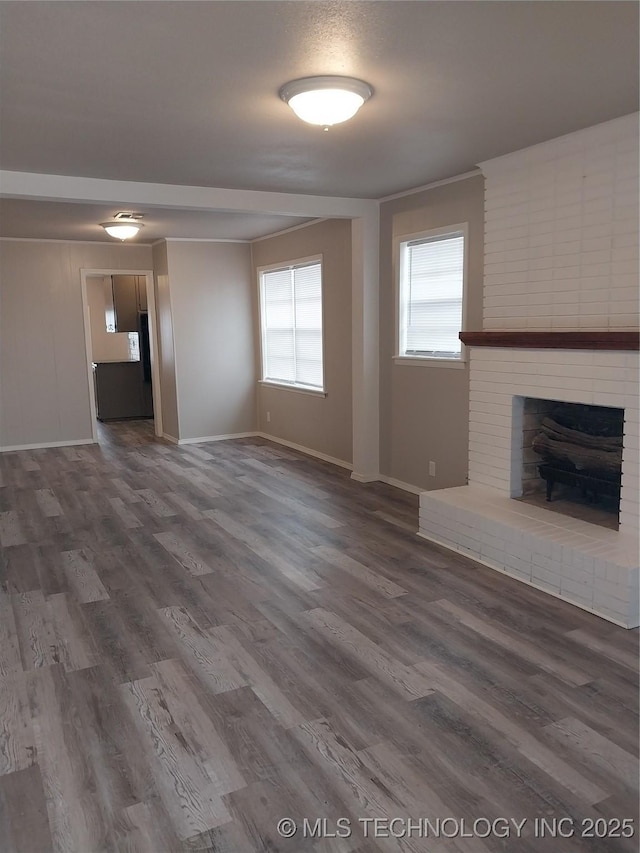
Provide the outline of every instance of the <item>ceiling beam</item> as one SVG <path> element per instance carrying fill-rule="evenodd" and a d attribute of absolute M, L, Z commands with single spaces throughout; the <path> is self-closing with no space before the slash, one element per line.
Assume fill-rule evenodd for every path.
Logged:
<path fill-rule="evenodd" d="M 248 190 L 108 180 L 103 179 L 9 171 L 0 171 L 0 197 L 29 199 L 43 201 L 98 203 L 113 203 L 143 207 L 160 207 L 189 210 L 279 214 L 283 215 L 343 218 L 366 216 L 369 211 L 377 211 L 377 200 L 321 196 Z"/>

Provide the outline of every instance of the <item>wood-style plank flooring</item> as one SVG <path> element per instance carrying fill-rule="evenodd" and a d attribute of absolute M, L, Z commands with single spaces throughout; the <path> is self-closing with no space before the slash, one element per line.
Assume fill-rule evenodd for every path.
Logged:
<path fill-rule="evenodd" d="M 150 421 L 103 426 L 100 445 L 9 453 L 0 456 L 0 847 L 3 853 L 125 851 L 151 853 L 170 851 L 368 853 L 436 853 L 634 851 L 638 850 L 638 631 L 626 631 L 415 537 L 418 500 L 388 486 L 356 484 L 345 471 L 257 438 L 178 447 L 153 440 Z M 278 834 L 278 822 L 289 816 L 299 829 L 291 839 Z"/>

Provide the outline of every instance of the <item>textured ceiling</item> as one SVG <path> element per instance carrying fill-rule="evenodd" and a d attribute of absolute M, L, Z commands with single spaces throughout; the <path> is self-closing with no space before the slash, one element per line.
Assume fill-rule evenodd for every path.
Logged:
<path fill-rule="evenodd" d="M 133 211 L 132 205 L 98 205 L 17 199 L 0 199 L 0 236 L 7 237 L 70 240 L 77 239 L 113 243 L 113 239 L 100 227 L 100 223 L 112 219 L 117 211 Z M 135 239 L 135 243 L 150 243 L 163 238 L 218 239 L 251 240 L 304 223 L 307 219 L 279 215 L 231 213 L 220 211 L 208 212 L 145 207 L 142 222 L 144 226 Z"/>
<path fill-rule="evenodd" d="M 148 182 L 375 198 L 465 172 L 480 161 L 637 110 L 638 106 L 638 3 L 632 2 L 361 2 L 155 2 L 0 2 L 1 128 L 0 167 L 9 170 Z M 376 92 L 353 121 L 326 131 L 302 124 L 276 95 L 287 79 L 316 74 L 350 74 L 367 80 Z"/>

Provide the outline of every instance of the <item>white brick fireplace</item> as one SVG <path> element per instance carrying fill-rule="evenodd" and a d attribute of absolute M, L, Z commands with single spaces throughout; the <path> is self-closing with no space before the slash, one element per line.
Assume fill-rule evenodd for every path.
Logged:
<path fill-rule="evenodd" d="M 470 361 L 469 485 L 421 494 L 420 534 L 465 554 L 483 563 L 627 627 L 640 625 L 638 602 L 640 489 L 640 414 L 638 353 L 604 342 L 612 333 L 638 330 L 638 115 L 625 117 L 482 164 L 486 180 L 484 314 L 484 332 L 517 332 L 521 339 L 513 346 L 471 346 L 467 351 Z M 522 425 L 524 397 L 624 408 L 622 483 L 618 532 L 514 500 L 522 491 Z M 562 342 L 554 347 L 552 333 L 541 348 L 525 345 L 529 336 L 546 332 L 586 332 L 594 338 L 593 349 L 574 349 Z"/>

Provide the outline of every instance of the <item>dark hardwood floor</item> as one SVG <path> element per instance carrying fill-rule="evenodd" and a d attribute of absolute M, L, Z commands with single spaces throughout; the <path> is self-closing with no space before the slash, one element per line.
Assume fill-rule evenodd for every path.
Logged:
<path fill-rule="evenodd" d="M 102 426 L 100 445 L 0 454 L 0 851 L 4 852 L 168 851 L 366 853 L 376 851 L 572 853 L 638 850 L 638 631 L 626 631 L 415 537 L 418 499 L 382 484 L 358 485 L 346 471 L 256 438 L 178 447 L 153 440 L 151 421 Z M 298 831 L 289 839 L 277 832 L 282 818 L 295 820 Z"/>

